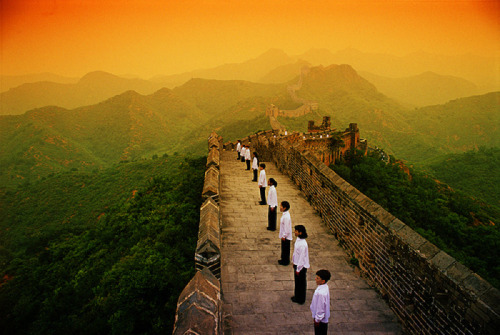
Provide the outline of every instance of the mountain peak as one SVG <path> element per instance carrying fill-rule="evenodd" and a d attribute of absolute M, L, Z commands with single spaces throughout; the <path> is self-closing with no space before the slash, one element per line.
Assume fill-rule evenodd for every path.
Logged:
<path fill-rule="evenodd" d="M 110 73 L 102 71 L 94 71 L 88 73 L 82 77 L 79 81 L 79 83 L 92 82 L 112 79 L 113 80 L 118 79 L 120 78 Z"/>

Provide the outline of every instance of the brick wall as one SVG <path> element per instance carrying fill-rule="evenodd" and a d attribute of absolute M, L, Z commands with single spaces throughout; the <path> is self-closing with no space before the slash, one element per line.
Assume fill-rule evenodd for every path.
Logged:
<path fill-rule="evenodd" d="M 271 161 L 294 181 L 334 234 L 349 255 L 358 259 L 361 274 L 372 286 L 376 287 L 400 319 L 410 334 L 496 334 L 500 328 L 500 293 L 487 282 L 425 239 L 345 181 L 312 154 L 278 136 L 272 130 L 245 138 L 243 142 L 249 142 L 253 150 L 257 150 L 262 161 Z M 230 150 L 233 144 L 227 143 L 225 147 Z"/>
<path fill-rule="evenodd" d="M 220 193 L 219 171 L 220 165 L 220 150 L 222 146 L 222 138 L 215 133 L 211 133 L 208 139 L 208 152 L 204 186 L 202 193 L 204 202 L 200 209 L 200 219 L 197 245 L 195 253 L 195 263 L 196 273 L 181 293 L 178 300 L 173 334 L 178 335 L 185 334 L 193 335 L 197 334 L 201 335 L 210 334 L 217 335 L 223 332 L 222 322 L 220 274 L 221 258 L 220 249 L 221 243 L 220 210 L 218 202 Z"/>

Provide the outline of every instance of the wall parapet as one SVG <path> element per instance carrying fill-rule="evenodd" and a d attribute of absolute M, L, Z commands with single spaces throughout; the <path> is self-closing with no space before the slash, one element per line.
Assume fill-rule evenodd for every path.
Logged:
<path fill-rule="evenodd" d="M 208 153 L 204 184 L 202 195 L 204 202 L 200 208 L 200 218 L 197 244 L 194 257 L 196 273 L 181 293 L 178 300 L 173 335 L 187 334 L 194 335 L 210 334 L 217 335 L 223 333 L 222 320 L 222 304 L 220 278 L 221 256 L 221 240 L 220 211 L 219 205 L 220 185 L 219 173 L 220 169 L 220 151 L 223 147 L 222 138 L 214 132 L 208 137 Z"/>
<path fill-rule="evenodd" d="M 500 291 L 424 238 L 344 180 L 317 158 L 313 153 L 302 150 L 273 132 L 263 132 L 244 139 L 259 153 L 261 160 L 274 162 L 278 169 L 289 177 L 296 184 L 336 237 L 339 242 L 349 254 L 358 259 L 361 274 L 373 287 L 377 288 L 409 332 L 415 334 L 495 334 L 500 326 Z"/>

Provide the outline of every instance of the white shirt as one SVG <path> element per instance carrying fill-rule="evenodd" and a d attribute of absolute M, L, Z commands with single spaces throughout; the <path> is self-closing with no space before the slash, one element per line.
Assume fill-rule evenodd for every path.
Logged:
<path fill-rule="evenodd" d="M 310 266 L 309 262 L 308 247 L 306 240 L 299 237 L 297 237 L 294 247 L 294 251 L 293 253 L 292 260 L 293 264 L 297 266 L 296 272 L 300 272 L 303 268 L 309 268 Z"/>
<path fill-rule="evenodd" d="M 258 170 L 258 161 L 257 157 L 255 157 L 253 158 L 252 169 L 257 170 Z"/>
<path fill-rule="evenodd" d="M 258 186 L 262 187 L 266 187 L 267 183 L 266 185 L 266 174 L 264 169 L 260 171 L 259 177 Z"/>
<path fill-rule="evenodd" d="M 239 155 L 244 157 L 245 156 L 246 148 L 245 147 L 241 147 L 240 153 L 241 154 Z"/>
<path fill-rule="evenodd" d="M 273 208 L 275 208 L 278 206 L 277 195 L 276 189 L 274 185 L 269 186 L 268 199 L 267 201 L 269 206 Z"/>
<path fill-rule="evenodd" d="M 236 151 L 239 152 L 241 151 L 241 144 L 242 143 L 238 142 L 236 147 Z"/>
<path fill-rule="evenodd" d="M 251 152 L 249 148 L 247 150 L 246 148 L 245 154 L 245 158 L 246 160 L 250 160 L 251 158 Z"/>
<path fill-rule="evenodd" d="M 283 213 L 280 222 L 279 239 L 285 238 L 288 240 L 292 240 L 292 224 L 290 214 L 288 210 L 284 212 Z"/>
<path fill-rule="evenodd" d="M 316 289 L 314 293 L 310 307 L 311 313 L 312 311 L 312 316 L 316 322 L 320 322 L 327 323 L 330 316 L 330 294 L 328 285 L 326 284 L 319 285 Z"/>

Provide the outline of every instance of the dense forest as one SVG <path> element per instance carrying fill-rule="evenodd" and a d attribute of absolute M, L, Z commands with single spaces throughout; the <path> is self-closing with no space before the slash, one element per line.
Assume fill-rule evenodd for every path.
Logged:
<path fill-rule="evenodd" d="M 155 158 L 151 160 L 123 163 L 100 172 L 89 173 L 77 172 L 56 174 L 42 181 L 1 192 L 0 201 L 2 216 L 0 223 L 0 333 L 7 334 L 164 334 L 166 329 L 172 329 L 178 296 L 194 273 L 194 257 L 206 158 L 191 159 L 178 156 Z"/>
<path fill-rule="evenodd" d="M 500 232 L 497 225 L 500 220 L 500 209 L 496 206 L 487 204 L 453 189 L 446 185 L 435 180 L 432 176 L 410 169 L 408 174 L 403 170 L 398 162 L 391 155 L 391 163 L 387 164 L 380 159 L 379 153 L 375 152 L 367 156 L 357 153 L 349 153 L 343 161 L 331 166 L 335 172 L 362 192 L 438 247 L 446 252 L 497 287 L 500 287 L 500 259 L 498 253 L 500 241 Z"/>
<path fill-rule="evenodd" d="M 483 199 L 489 203 L 500 207 L 500 148 L 491 148 L 481 147 L 477 150 L 473 150 L 458 154 L 450 154 L 428 162 L 427 167 L 438 179 L 476 198 Z"/>

